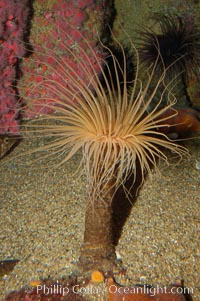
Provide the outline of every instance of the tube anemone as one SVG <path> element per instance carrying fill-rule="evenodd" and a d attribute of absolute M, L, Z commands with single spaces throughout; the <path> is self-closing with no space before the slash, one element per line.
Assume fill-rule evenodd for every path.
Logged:
<path fill-rule="evenodd" d="M 105 59 L 106 60 L 106 64 L 104 64 L 104 75 L 101 77 L 100 75 L 101 82 L 102 84 L 105 88 L 106 90 L 105 77 L 108 81 L 111 79 L 109 75 L 110 74 L 112 74 L 112 80 L 112 84 L 114 87 L 114 89 L 117 89 L 118 81 L 121 85 L 120 89 L 123 94 L 124 69 L 125 67 L 126 75 L 126 87 L 131 86 L 133 81 L 135 77 L 135 71 L 133 53 L 128 47 L 123 47 L 123 50 L 115 44 L 111 46 L 109 46 L 111 53 L 111 54 L 112 55 L 108 54 Z M 114 65 L 113 56 L 117 62 L 118 63 Z M 109 86 L 111 83 L 111 82 L 109 82 Z M 117 78 L 114 77 L 117 75 Z"/>
<path fill-rule="evenodd" d="M 151 173 L 151 167 L 157 168 L 157 158 L 167 161 L 163 148 L 169 149 L 180 158 L 188 154 L 187 150 L 169 139 L 160 129 L 169 125 L 167 121 L 171 116 L 163 117 L 165 111 L 173 106 L 174 100 L 168 86 L 164 85 L 165 72 L 161 75 L 156 84 L 154 90 L 149 93 L 149 87 L 155 72 L 157 65 L 155 64 L 151 74 L 147 74 L 148 79 L 145 86 L 138 76 L 139 66 L 138 55 L 134 45 L 129 38 L 130 46 L 135 55 L 136 60 L 135 77 L 131 84 L 127 85 L 127 65 L 126 54 L 123 47 L 113 35 L 113 39 L 122 52 L 123 64 L 121 65 L 112 50 L 101 44 L 102 49 L 107 52 L 112 62 L 112 73 L 107 64 L 105 69 L 106 61 L 99 58 L 95 51 L 83 36 L 84 44 L 79 45 L 76 51 L 62 42 L 66 52 L 77 62 L 80 69 L 84 74 L 84 79 L 72 67 L 70 63 L 62 58 L 56 50 L 46 55 L 44 64 L 55 76 L 56 80 L 45 78 L 38 83 L 32 83 L 29 89 L 33 95 L 35 91 L 50 91 L 55 97 L 48 104 L 49 96 L 35 96 L 34 105 L 43 106 L 45 102 L 48 109 L 57 111 L 53 115 L 42 113 L 36 123 L 32 122 L 27 126 L 27 135 L 36 134 L 51 137 L 52 141 L 47 140 L 47 144 L 36 149 L 36 152 L 44 153 L 44 156 L 61 157 L 60 164 L 65 163 L 81 149 L 82 155 L 81 163 L 86 173 L 89 189 L 88 201 L 86 210 L 84 243 L 81 252 L 80 265 L 84 270 L 92 269 L 111 270 L 116 262 L 112 228 L 112 203 L 113 197 L 120 185 L 124 186 L 127 179 L 133 174 L 133 185 L 136 178 L 137 169 L 135 165 L 139 164 L 143 183 L 146 173 Z M 159 100 L 148 114 L 148 109 L 152 102 L 157 90 L 160 86 L 164 87 Z M 159 106 L 163 98 L 168 96 L 168 105 L 163 108 Z M 56 61 L 57 69 L 47 62 L 52 60 Z M 101 77 L 95 70 L 101 70 Z"/>

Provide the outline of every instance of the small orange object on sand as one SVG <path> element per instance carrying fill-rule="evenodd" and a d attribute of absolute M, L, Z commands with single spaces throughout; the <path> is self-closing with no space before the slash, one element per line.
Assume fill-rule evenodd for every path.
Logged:
<path fill-rule="evenodd" d="M 39 281 L 33 281 L 29 282 L 29 285 L 33 287 L 36 287 L 41 284 L 41 281 L 37 280 Z"/>
<path fill-rule="evenodd" d="M 92 272 L 91 279 L 93 282 L 99 283 L 104 281 L 104 277 L 103 273 L 97 270 L 96 270 Z"/>

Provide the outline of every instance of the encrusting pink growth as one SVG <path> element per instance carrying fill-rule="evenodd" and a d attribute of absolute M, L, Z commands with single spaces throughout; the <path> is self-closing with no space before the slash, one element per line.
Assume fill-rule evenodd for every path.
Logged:
<path fill-rule="evenodd" d="M 88 52 L 91 48 L 95 51 L 96 59 L 91 53 L 91 60 L 94 68 L 97 73 L 101 72 L 97 59 L 99 61 L 105 59 L 105 53 L 98 42 L 101 35 L 106 30 L 105 24 L 109 24 L 112 14 L 112 1 L 106 0 L 97 2 L 93 0 L 77 1 L 70 1 L 58 0 L 53 2 L 52 7 L 41 15 L 36 13 L 34 23 L 36 28 L 29 40 L 33 48 L 33 54 L 28 58 L 24 59 L 23 69 L 24 73 L 24 78 L 19 87 L 20 94 L 25 99 L 27 106 L 24 112 L 24 118 L 33 118 L 41 113 L 45 113 L 49 114 L 53 112 L 49 105 L 55 104 L 57 96 L 53 93 L 52 89 L 39 90 L 31 88 L 45 79 L 55 81 L 66 87 L 66 92 L 73 89 L 74 81 L 70 81 L 70 76 L 77 79 L 81 84 L 88 85 L 86 73 L 90 70 L 82 70 L 81 65 L 81 60 L 85 60 L 85 56 L 84 52 Z M 69 78 L 63 78 L 60 75 L 62 68 L 57 62 L 56 57 L 60 56 L 63 61 L 63 65 L 70 66 L 70 70 L 67 70 Z M 77 56 L 72 55 L 79 52 L 80 61 L 77 61 Z M 91 68 L 91 61 L 87 68 Z M 88 42 L 89 47 L 85 48 Z M 38 30 L 43 27 L 43 30 Z M 71 53 L 68 52 L 71 48 Z"/>
<path fill-rule="evenodd" d="M 16 82 L 17 70 L 19 67 L 19 58 L 23 57 L 25 53 L 25 49 L 23 45 L 23 41 L 24 37 L 26 31 L 27 19 L 29 12 L 29 0 L 22 0 L 18 1 L 12 0 L 0 1 L 0 134 L 10 133 L 17 134 L 19 129 L 19 103 L 16 88 L 15 90 L 14 86 Z"/>
<path fill-rule="evenodd" d="M 76 45 L 85 47 L 85 43 L 83 43 L 83 37 L 89 42 L 100 58 L 105 56 L 97 43 L 99 37 L 97 32 L 101 34 L 104 29 L 104 24 L 109 23 L 110 16 L 112 15 L 112 1 L 108 0 L 100 1 L 98 4 L 93 0 L 66 1 L 62 0 L 52 1 L 51 7 L 45 11 L 45 1 L 39 0 L 33 3 L 34 4 L 43 6 L 38 15 L 34 8 L 35 21 L 34 21 L 38 31 L 32 35 L 31 41 L 31 45 L 27 45 L 30 51 L 30 46 L 34 49 L 30 57 L 24 58 L 23 69 L 23 78 L 19 86 L 15 78 L 19 76 L 19 64 L 26 52 L 26 47 L 23 42 L 24 37 L 26 33 L 27 18 L 30 10 L 30 0 L 24 0 L 20 1 L 9 0 L 0 2 L 0 134 L 10 133 L 11 134 L 18 134 L 21 114 L 20 110 L 22 102 L 27 104 L 27 110 L 23 111 L 23 117 L 27 118 L 31 118 L 37 115 L 41 112 L 50 113 L 54 111 L 44 105 L 41 110 L 41 102 L 44 103 L 44 97 L 48 98 L 47 104 L 55 103 L 56 99 L 49 91 L 29 91 L 29 84 L 33 83 L 37 84 L 45 79 L 49 79 L 56 80 L 60 79 L 56 65 L 54 52 L 58 50 L 64 61 L 71 65 L 73 76 L 77 75 L 84 79 L 86 71 L 79 68 L 79 64 L 67 52 L 64 44 L 70 46 L 76 52 Z M 48 67 L 41 64 L 46 61 L 47 65 L 55 66 L 55 73 L 48 74 Z M 94 67 L 100 72 L 98 65 L 94 61 Z M 67 83 L 66 89 L 70 88 L 70 82 Z M 84 58 L 80 53 L 80 60 Z M 37 98 L 37 104 L 33 100 Z M 18 89 L 20 98 L 18 98 Z M 65 79 L 66 84 L 68 79 Z"/>

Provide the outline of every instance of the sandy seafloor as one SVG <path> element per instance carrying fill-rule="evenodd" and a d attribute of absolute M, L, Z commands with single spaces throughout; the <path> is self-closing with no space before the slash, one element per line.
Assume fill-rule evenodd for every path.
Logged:
<path fill-rule="evenodd" d="M 16 157 L 20 154 L 35 147 L 33 142 L 23 141 L 15 150 L 0 162 L 0 239 L 1 243 L 0 254 L 0 260 L 13 259 L 20 259 L 19 263 L 15 267 L 12 272 L 0 279 L 0 300 L 9 292 L 20 288 L 31 281 L 46 278 L 50 276 L 56 280 L 64 275 L 68 275 L 74 270 L 78 259 L 80 246 L 83 240 L 85 198 L 87 197 L 86 181 L 84 176 L 73 175 L 77 168 L 81 156 L 76 156 L 67 164 L 57 169 L 43 167 L 50 165 L 51 161 L 35 162 L 31 167 L 30 162 L 30 156 Z M 199 209 L 200 201 L 200 139 L 195 139 L 185 144 L 190 150 L 191 157 L 183 160 L 180 164 L 167 167 L 164 162 L 160 162 L 160 176 L 154 172 L 152 178 L 147 178 L 123 230 L 117 249 L 123 259 L 123 263 L 127 268 L 127 275 L 130 284 L 141 283 L 149 283 L 155 285 L 165 285 L 176 282 L 177 279 L 184 279 L 185 285 L 192 289 L 194 300 L 200 300 L 200 213 Z"/>

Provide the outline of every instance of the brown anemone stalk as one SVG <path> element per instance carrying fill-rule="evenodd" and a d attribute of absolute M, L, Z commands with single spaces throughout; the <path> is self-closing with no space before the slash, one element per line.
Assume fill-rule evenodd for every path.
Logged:
<path fill-rule="evenodd" d="M 167 136 L 158 130 L 162 127 L 167 126 L 168 117 L 162 117 L 164 112 L 174 105 L 174 98 L 171 102 L 169 98 L 167 107 L 159 108 L 163 97 L 173 96 L 164 84 L 165 71 L 157 81 L 153 91 L 149 89 L 154 73 L 156 64 L 151 72 L 147 71 L 145 84 L 140 80 L 138 75 L 139 65 L 137 53 L 131 39 L 129 41 L 136 58 L 136 76 L 132 83 L 127 86 L 126 67 L 126 57 L 122 45 L 113 37 L 115 44 L 120 47 L 123 54 L 123 82 L 119 81 L 118 73 L 121 65 L 110 49 L 102 44 L 102 48 L 112 57 L 115 75 L 110 72 L 105 73 L 102 65 L 106 64 L 97 55 L 85 38 L 84 45 L 75 50 L 65 45 L 66 52 L 79 64 L 79 68 L 85 72 L 84 79 L 75 72 L 70 64 L 59 55 L 56 50 L 49 52 L 49 57 L 56 61 L 57 69 L 52 70 L 57 75 L 57 79 L 51 81 L 47 77 L 38 84 L 33 84 L 28 91 L 51 91 L 55 96 L 55 105 L 46 104 L 50 108 L 55 109 L 55 114 L 51 115 L 46 114 L 41 115 L 33 130 L 27 131 L 50 137 L 54 140 L 37 149 L 36 152 L 43 152 L 45 157 L 51 155 L 57 158 L 63 156 L 60 164 L 65 163 L 81 149 L 82 155 L 81 163 L 87 176 L 88 188 L 88 197 L 86 209 L 84 240 L 80 258 L 80 266 L 87 270 L 98 268 L 102 270 L 111 270 L 116 263 L 115 250 L 113 243 L 112 224 L 112 203 L 113 197 L 119 187 L 125 185 L 126 180 L 132 175 L 133 185 L 136 178 L 136 161 L 140 168 L 141 175 L 143 180 L 146 173 L 151 173 L 152 167 L 157 168 L 157 159 L 168 160 L 163 152 L 163 148 L 169 149 L 180 158 L 187 154 L 187 149 L 169 140 Z M 158 102 L 153 102 L 156 92 L 160 86 L 165 87 Z M 94 61 L 101 71 L 104 85 L 97 74 Z M 48 96 L 42 96 L 35 99 L 39 106 L 41 100 L 48 100 Z M 45 60 L 44 64 L 51 71 L 51 66 Z M 113 83 L 112 78 L 116 78 L 117 83 Z M 65 78 L 70 86 L 65 85 Z M 147 111 L 151 105 L 151 112 Z M 34 126 L 31 122 L 30 129 Z"/>

